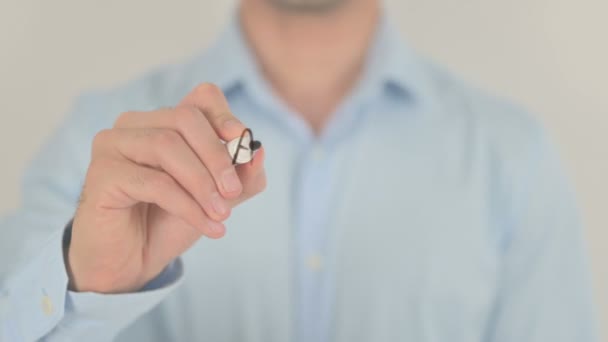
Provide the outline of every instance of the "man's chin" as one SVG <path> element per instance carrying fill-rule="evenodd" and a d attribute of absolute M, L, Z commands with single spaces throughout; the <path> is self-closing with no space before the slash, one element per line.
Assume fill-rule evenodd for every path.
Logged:
<path fill-rule="evenodd" d="M 331 12 L 349 0 L 268 0 L 276 7 L 281 10 L 297 13 L 322 13 Z"/>

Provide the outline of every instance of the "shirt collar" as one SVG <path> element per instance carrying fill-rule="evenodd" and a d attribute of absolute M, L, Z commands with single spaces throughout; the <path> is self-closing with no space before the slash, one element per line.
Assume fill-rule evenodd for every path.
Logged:
<path fill-rule="evenodd" d="M 243 35 L 237 15 L 234 15 L 230 23 L 206 52 L 201 61 L 204 65 L 201 66 L 204 71 L 206 81 L 214 83 L 226 92 L 237 86 L 252 82 L 258 71 L 255 59 Z"/>
<path fill-rule="evenodd" d="M 370 49 L 367 62 L 366 71 L 369 82 L 384 92 L 390 91 L 395 94 L 419 104 L 430 104 L 428 100 L 431 95 L 431 84 L 423 58 L 411 47 L 404 41 L 399 31 L 386 14 L 382 18 L 377 29 L 376 37 Z"/>
<path fill-rule="evenodd" d="M 369 52 L 362 80 L 367 83 L 368 87 L 383 91 L 396 90 L 399 95 L 417 102 L 422 102 L 429 93 L 429 83 L 428 76 L 424 73 L 423 62 L 418 54 L 402 41 L 401 35 L 385 14 L 379 24 L 376 35 Z M 242 32 L 238 17 L 235 15 L 225 30 L 218 37 L 211 47 L 199 61 L 203 63 L 201 69 L 205 70 L 203 79 L 216 84 L 226 92 L 240 86 L 249 86 L 254 89 L 265 82 L 261 82 L 261 75 L 252 52 L 248 46 Z"/>

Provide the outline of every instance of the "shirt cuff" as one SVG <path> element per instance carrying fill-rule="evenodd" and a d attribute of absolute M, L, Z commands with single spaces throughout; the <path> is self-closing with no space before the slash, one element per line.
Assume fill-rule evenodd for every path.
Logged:
<path fill-rule="evenodd" d="M 6 309 L 5 332 L 15 340 L 33 341 L 39 339 L 53 329 L 63 317 L 68 279 L 63 258 L 62 241 L 63 229 L 53 234 L 34 258 L 11 277 L 5 290 L 8 301 Z"/>
<path fill-rule="evenodd" d="M 140 292 L 120 294 L 104 294 L 89 292 L 67 292 L 65 319 L 60 324 L 62 331 L 69 331 L 71 336 L 86 339 L 89 334 L 94 334 L 100 340 L 110 340 L 122 330 L 159 303 L 180 284 L 183 277 L 183 265 L 181 259 L 177 259 L 166 267 L 161 274 L 151 281 Z"/>
<path fill-rule="evenodd" d="M 10 278 L 6 288 L 0 290 L 0 301 L 3 319 L 0 323 L 0 340 L 8 334 L 9 340 L 22 341 L 34 341 L 45 337 L 70 338 L 80 337 L 85 340 L 93 334 L 97 335 L 99 341 L 110 340 L 123 329 L 155 306 L 180 284 L 183 276 L 183 264 L 179 258 L 166 267 L 156 278 L 151 281 L 139 292 L 123 294 L 80 293 L 68 291 L 68 277 L 63 257 L 64 229 L 53 234 L 41 249 L 39 254 Z"/>

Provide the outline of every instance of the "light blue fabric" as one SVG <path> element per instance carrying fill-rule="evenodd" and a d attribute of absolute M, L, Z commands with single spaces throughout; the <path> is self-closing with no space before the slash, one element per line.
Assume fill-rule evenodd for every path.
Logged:
<path fill-rule="evenodd" d="M 363 77 L 318 139 L 304 121 L 277 99 L 258 71 L 234 21 L 211 49 L 189 62 L 163 67 L 123 87 L 82 95 L 65 122 L 48 141 L 26 172 L 21 208 L 0 222 L 0 341 L 105 341 L 115 337 L 120 341 L 316 341 L 595 342 L 593 309 L 581 235 L 572 196 L 551 146 L 539 125 L 521 109 L 474 89 L 416 55 L 401 42 L 394 29 L 384 21 L 379 28 Z M 138 294 L 109 295 L 66 292 L 67 279 L 61 249 L 62 230 L 73 214 L 89 159 L 89 147 L 94 133 L 110 126 L 121 111 L 154 109 L 173 105 L 200 82 L 214 82 L 224 90 L 234 113 L 255 132 L 267 150 L 268 191 L 234 210 L 224 240 L 201 240 Z"/>

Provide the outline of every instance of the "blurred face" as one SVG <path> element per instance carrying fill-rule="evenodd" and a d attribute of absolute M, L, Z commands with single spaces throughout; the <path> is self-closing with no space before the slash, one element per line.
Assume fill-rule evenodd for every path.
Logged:
<path fill-rule="evenodd" d="M 283 10 L 287 10 L 295 12 L 324 12 L 329 11 L 350 0 L 267 0 L 277 7 Z"/>

